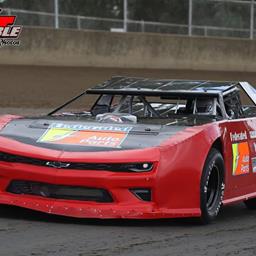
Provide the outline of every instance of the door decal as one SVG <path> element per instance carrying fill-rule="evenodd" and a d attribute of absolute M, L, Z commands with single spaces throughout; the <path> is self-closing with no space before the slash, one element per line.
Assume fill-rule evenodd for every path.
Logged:
<path fill-rule="evenodd" d="M 232 174 L 235 176 L 249 173 L 249 163 L 250 159 L 249 146 L 247 142 L 242 142 L 240 143 L 236 143 L 232 144 L 233 162 Z"/>

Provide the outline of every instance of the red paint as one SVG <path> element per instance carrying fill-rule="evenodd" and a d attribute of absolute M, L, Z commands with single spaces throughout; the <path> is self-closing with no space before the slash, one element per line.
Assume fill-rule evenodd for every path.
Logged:
<path fill-rule="evenodd" d="M 255 139 L 250 139 L 249 132 L 256 129 L 256 118 L 217 122 L 201 126 L 188 128 L 171 137 L 158 147 L 145 149 L 95 153 L 69 152 L 64 152 L 27 145 L 4 137 L 0 137 L 0 151 L 32 157 L 59 161 L 112 163 L 125 162 L 155 162 L 153 171 L 146 173 L 117 173 L 105 171 L 87 171 L 63 170 L 46 167 L 34 166 L 24 164 L 0 162 L 0 203 L 19 206 L 48 213 L 85 218 L 125 218 L 144 219 L 200 216 L 200 181 L 205 160 L 213 144 L 217 139 L 221 140 L 223 147 L 223 155 L 225 163 L 225 189 L 224 204 L 232 203 L 256 196 L 256 174 L 252 170 L 251 158 L 256 156 L 254 145 Z M 57 184 L 104 188 L 110 192 L 114 199 L 114 203 L 102 203 L 47 199 L 35 196 L 15 195 L 4 191 L 12 179 L 20 179 Z M 230 134 L 246 131 L 247 139 L 240 142 L 248 141 L 250 156 L 250 174 L 232 176 L 232 143 Z M 141 201 L 128 190 L 136 187 L 142 187 L 151 188 L 153 193 L 152 202 Z M 4 125 L 13 118 L 3 117 L 0 121 L 0 125 Z"/>

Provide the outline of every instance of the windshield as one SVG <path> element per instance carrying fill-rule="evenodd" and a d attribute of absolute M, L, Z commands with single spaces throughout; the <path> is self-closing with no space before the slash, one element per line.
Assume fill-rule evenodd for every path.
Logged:
<path fill-rule="evenodd" d="M 131 95 L 97 95 L 96 99 L 94 98 L 94 104 L 88 104 L 87 102 L 93 103 L 93 99 L 96 95 L 89 95 L 85 94 L 78 99 L 55 112 L 53 111 L 54 116 L 74 116 L 86 118 L 100 122 L 141 123 L 158 123 L 165 124 L 172 123 L 173 119 L 175 120 L 179 119 L 184 121 L 187 118 L 213 118 L 218 115 L 217 106 L 217 99 L 213 97 L 191 97 L 187 96 L 181 97 L 170 96 L 166 97 L 144 96 L 139 95 L 135 96 Z"/>

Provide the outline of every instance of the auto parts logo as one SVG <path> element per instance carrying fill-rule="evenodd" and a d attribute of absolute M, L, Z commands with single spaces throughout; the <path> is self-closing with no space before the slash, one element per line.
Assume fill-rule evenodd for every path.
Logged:
<path fill-rule="evenodd" d="M 121 148 L 122 143 L 125 141 L 129 133 L 133 127 L 125 126 L 99 125 L 68 124 L 58 123 L 52 123 L 49 127 L 37 141 L 39 143 L 50 143 L 66 145 L 86 146 L 103 147 Z"/>
<path fill-rule="evenodd" d="M 20 44 L 20 40 L 18 40 L 20 35 L 22 31 L 22 26 L 16 25 L 15 24 L 16 16 L 5 15 L 1 15 L 2 10 L 0 8 L 0 47 L 3 46 L 19 46 Z"/>
<path fill-rule="evenodd" d="M 250 157 L 249 146 L 247 142 L 242 142 L 240 143 L 236 143 L 232 144 L 233 162 L 233 176 L 243 175 L 244 174 L 248 174 L 250 170 L 250 165 L 249 160 L 250 162 Z"/>

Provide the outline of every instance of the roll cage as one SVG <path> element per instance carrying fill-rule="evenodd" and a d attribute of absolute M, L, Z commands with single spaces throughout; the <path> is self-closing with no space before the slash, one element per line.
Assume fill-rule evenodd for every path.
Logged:
<path fill-rule="evenodd" d="M 182 114 L 193 115 L 201 115 L 206 114 L 214 116 L 218 115 L 217 114 L 217 109 L 219 105 L 218 101 L 216 97 L 210 97 L 198 98 L 196 97 L 192 98 L 191 96 L 187 97 L 185 95 L 178 97 L 159 97 L 159 101 L 151 101 L 150 103 L 146 96 L 138 95 L 139 96 L 129 95 L 122 95 L 120 101 L 112 110 L 111 106 L 113 99 L 116 95 L 107 94 L 109 95 L 101 95 L 93 106 L 90 111 L 94 115 L 104 112 L 121 113 L 127 113 L 132 115 L 137 114 L 140 112 L 143 112 L 143 117 L 167 118 L 169 114 L 174 115 Z M 182 104 L 186 100 L 186 105 Z M 173 102 L 165 102 L 170 100 Z M 206 105 L 201 105 L 204 103 Z M 134 100 L 137 99 L 137 101 Z"/>
<path fill-rule="evenodd" d="M 137 78 L 114 77 L 113 79 L 106 82 L 84 92 L 52 111 L 47 115 L 52 115 L 70 104 L 85 95 L 91 94 L 98 95 L 98 98 L 88 112 L 93 116 L 104 113 L 120 113 L 124 112 L 132 115 L 136 115 L 140 114 L 141 117 L 154 118 L 168 118 L 171 116 L 210 116 L 219 119 L 233 119 L 243 117 L 250 112 L 244 109 L 241 103 L 238 86 L 249 96 L 255 105 L 256 99 L 255 89 L 251 85 L 246 82 L 223 82 L 201 81 L 173 80 L 157 80 Z M 119 102 L 113 106 L 113 99 L 118 95 L 120 98 Z M 150 101 L 150 97 L 158 97 L 159 102 Z M 171 103 L 162 103 L 169 100 Z M 184 105 L 181 101 L 186 101 Z"/>

